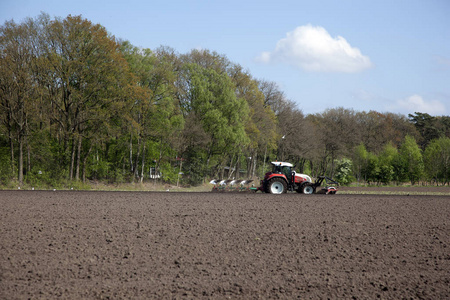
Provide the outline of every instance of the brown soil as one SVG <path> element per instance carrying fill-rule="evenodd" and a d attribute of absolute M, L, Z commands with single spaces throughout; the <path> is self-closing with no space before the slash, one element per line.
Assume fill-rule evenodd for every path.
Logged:
<path fill-rule="evenodd" d="M 206 193 L 0 191 L 0 299 L 53 299 L 106 299 L 193 298 L 216 299 L 321 298 L 448 299 L 450 294 L 450 200 L 448 196 L 305 195 L 291 194 L 286 195 Z"/>
<path fill-rule="evenodd" d="M 392 194 L 428 194 L 426 193 L 433 194 L 442 194 L 450 196 L 450 186 L 446 185 L 447 186 L 423 186 L 417 185 L 415 186 L 408 186 L 386 187 L 382 186 L 378 187 L 374 186 L 368 187 L 339 187 L 339 191 L 343 193 L 349 192 L 356 193 L 369 193 Z"/>

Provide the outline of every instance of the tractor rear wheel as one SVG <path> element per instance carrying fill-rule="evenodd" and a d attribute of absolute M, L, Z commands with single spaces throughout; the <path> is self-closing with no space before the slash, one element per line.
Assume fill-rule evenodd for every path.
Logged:
<path fill-rule="evenodd" d="M 315 188 L 312 184 L 306 183 L 308 184 L 304 184 L 301 189 L 304 194 L 314 194 L 315 192 Z"/>
<path fill-rule="evenodd" d="M 287 191 L 287 185 L 285 180 L 281 178 L 274 178 L 270 180 L 268 184 L 268 189 L 269 193 L 274 194 L 279 194 L 286 193 Z"/>

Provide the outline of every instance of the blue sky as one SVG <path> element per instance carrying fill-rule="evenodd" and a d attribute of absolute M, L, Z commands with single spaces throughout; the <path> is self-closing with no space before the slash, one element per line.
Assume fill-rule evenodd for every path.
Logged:
<path fill-rule="evenodd" d="M 273 1 L 238 1 L 234 0 L 224 1 L 143 1 L 135 0 L 123 1 L 1 0 L 0 5 L 0 24 L 12 19 L 19 23 L 27 17 L 36 17 L 43 11 L 51 16 L 65 18 L 68 14 L 81 15 L 92 22 L 101 24 L 113 35 L 140 47 L 154 49 L 161 45 L 173 47 L 178 53 L 185 53 L 193 49 L 208 49 L 227 56 L 232 62 L 240 64 L 257 79 L 263 79 L 276 82 L 290 100 L 294 101 L 305 114 L 322 112 L 328 108 L 342 107 L 356 110 L 400 113 L 406 115 L 417 111 L 437 115 L 450 115 L 450 0 L 404 0 L 353 1 L 349 0 Z"/>

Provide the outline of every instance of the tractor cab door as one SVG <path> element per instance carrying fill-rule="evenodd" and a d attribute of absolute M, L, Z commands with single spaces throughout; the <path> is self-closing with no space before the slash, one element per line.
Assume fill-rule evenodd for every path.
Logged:
<path fill-rule="evenodd" d="M 285 166 L 282 167 L 282 172 L 286 177 L 288 181 L 288 182 L 292 182 L 293 174 L 291 167 Z"/>

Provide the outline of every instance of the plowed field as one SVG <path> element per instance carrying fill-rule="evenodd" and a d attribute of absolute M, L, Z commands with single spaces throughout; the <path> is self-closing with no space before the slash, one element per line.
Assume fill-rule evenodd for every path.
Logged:
<path fill-rule="evenodd" d="M 198 298 L 211 299 L 325 298 L 366 299 L 448 299 L 450 294 L 450 196 L 334 195 L 309 195 L 287 194 L 283 195 L 207 193 L 99 192 L 59 191 L 0 191 L 0 299 L 122 299 Z"/>

